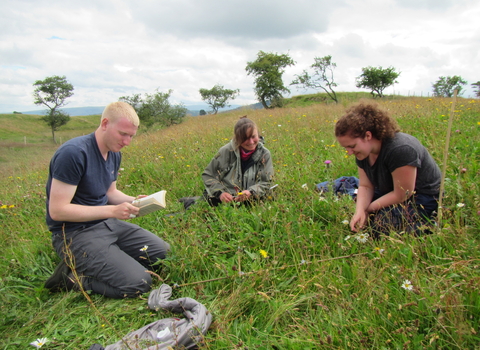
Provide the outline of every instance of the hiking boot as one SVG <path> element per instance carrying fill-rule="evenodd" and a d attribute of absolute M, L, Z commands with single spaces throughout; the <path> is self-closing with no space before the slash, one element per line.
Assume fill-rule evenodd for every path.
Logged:
<path fill-rule="evenodd" d="M 191 206 L 197 202 L 197 201 L 201 199 L 201 196 L 196 196 L 194 197 L 184 197 L 177 200 L 182 203 L 183 203 L 184 207 L 185 211 L 186 210 Z"/>
<path fill-rule="evenodd" d="M 59 264 L 55 269 L 51 277 L 47 279 L 44 286 L 52 292 L 55 292 L 63 290 L 73 290 L 74 283 L 70 277 L 72 275 L 71 270 L 63 260 Z"/>

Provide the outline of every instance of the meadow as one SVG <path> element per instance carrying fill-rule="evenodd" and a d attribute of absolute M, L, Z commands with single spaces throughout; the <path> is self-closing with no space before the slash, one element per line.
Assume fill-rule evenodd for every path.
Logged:
<path fill-rule="evenodd" d="M 141 132 L 125 150 L 117 187 L 130 195 L 147 194 L 163 189 L 167 190 L 167 209 L 131 221 L 156 233 L 172 245 L 171 255 L 163 261 L 154 289 L 165 283 L 175 287 L 172 298 L 191 297 L 205 305 L 213 315 L 214 321 L 203 341 L 202 349 L 480 349 L 480 100 L 459 99 L 456 104 L 447 161 L 442 216 L 433 234 L 417 237 L 394 232 L 380 240 L 359 241 L 345 223 L 354 212 L 354 203 L 349 196 L 338 197 L 330 193 L 320 196 L 314 185 L 341 176 L 357 176 L 355 161 L 334 141 L 334 124 L 351 101 L 335 104 L 297 102 L 292 107 L 270 110 L 238 110 L 220 114 L 188 118 L 184 123 L 161 130 Z M 53 145 L 48 128 L 32 116 L 0 115 L 4 131 L 0 135 L 0 241 L 0 349 L 26 349 L 37 337 L 50 339 L 41 349 L 87 349 L 93 344 L 111 345 L 129 332 L 172 314 L 148 309 L 145 296 L 135 299 L 115 300 L 96 295 L 85 296 L 78 292 L 51 293 L 42 286 L 60 260 L 51 246 L 50 234 L 45 224 L 45 185 L 49 160 L 58 145 Z M 218 149 L 230 140 L 235 122 L 243 114 L 257 122 L 274 162 L 276 187 L 274 198 L 249 208 L 225 205 L 213 209 L 201 201 L 185 211 L 178 198 L 202 194 L 201 173 Z M 378 102 L 389 109 L 404 131 L 417 137 L 429 150 L 439 165 L 443 164 L 451 99 L 410 97 L 383 100 Z M 75 117 L 58 135 L 64 140 L 94 131 L 100 116 Z M 412 289 L 401 288 L 405 280 L 411 281 Z"/>

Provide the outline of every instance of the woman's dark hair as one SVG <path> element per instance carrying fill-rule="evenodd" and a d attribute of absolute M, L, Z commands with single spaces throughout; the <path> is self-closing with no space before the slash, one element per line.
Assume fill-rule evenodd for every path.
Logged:
<path fill-rule="evenodd" d="M 255 130 L 259 131 L 255 123 L 251 120 L 246 117 L 248 116 L 244 116 L 239 119 L 235 125 L 234 130 L 234 136 L 233 138 L 236 148 L 240 147 L 241 144 L 245 141 L 251 137 Z"/>
<path fill-rule="evenodd" d="M 388 111 L 382 109 L 375 103 L 363 101 L 348 108 L 345 113 L 337 122 L 335 126 L 335 136 L 343 136 L 347 135 L 353 138 L 364 138 L 367 131 L 371 132 L 373 137 L 381 141 L 393 138 L 400 129 L 396 121 L 389 115 Z"/>

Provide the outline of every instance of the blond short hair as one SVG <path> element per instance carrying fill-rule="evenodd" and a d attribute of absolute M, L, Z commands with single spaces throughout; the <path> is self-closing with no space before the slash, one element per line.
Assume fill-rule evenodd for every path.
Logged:
<path fill-rule="evenodd" d="M 101 120 L 107 118 L 109 121 L 114 122 L 119 119 L 123 117 L 130 121 L 134 125 L 138 127 L 140 123 L 139 117 L 133 107 L 129 104 L 121 101 L 116 101 L 118 102 L 113 102 L 107 105 L 104 110 L 102 114 Z"/>

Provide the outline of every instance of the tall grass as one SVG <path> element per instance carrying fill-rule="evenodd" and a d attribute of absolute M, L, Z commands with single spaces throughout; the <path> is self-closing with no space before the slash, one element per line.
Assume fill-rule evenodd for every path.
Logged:
<path fill-rule="evenodd" d="M 174 297 L 192 297 L 204 304 L 214 314 L 214 322 L 206 337 L 205 349 L 418 349 L 476 349 L 480 343 L 480 273 L 479 242 L 480 106 L 478 100 L 460 100 L 456 110 L 447 170 L 443 217 L 436 233 L 418 238 L 393 233 L 389 239 L 362 243 L 352 238 L 345 221 L 353 214 L 354 204 L 349 197 L 326 196 L 322 200 L 314 190 L 316 183 L 346 175 L 356 175 L 355 163 L 335 141 L 333 131 L 335 120 L 343 113 L 344 105 L 318 104 L 271 110 L 245 110 L 192 118 L 168 129 L 142 134 L 125 150 L 118 185 L 125 192 L 133 195 L 167 189 L 167 209 L 132 221 L 158 234 L 172 245 L 172 254 L 162 264 L 161 277 L 174 288 Z M 50 236 L 44 222 L 44 191 L 48 162 L 43 160 L 28 167 L 16 166 L 18 172 L 4 177 L 0 186 L 1 209 L 0 306 L 3 317 L 0 323 L 0 349 L 25 349 L 35 338 L 46 337 L 50 339 L 43 349 L 86 349 L 94 343 L 109 344 L 119 341 L 118 336 L 170 315 L 149 310 L 144 299 L 113 300 L 97 295 L 90 296 L 96 308 L 110 323 L 105 322 L 81 294 L 75 292 L 51 294 L 42 287 L 59 260 L 51 247 Z M 202 201 L 185 212 L 177 198 L 200 195 L 203 190 L 200 174 L 217 150 L 230 139 L 235 121 L 245 113 L 258 123 L 273 157 L 277 187 L 275 199 L 250 208 L 224 205 L 214 209 Z M 414 135 L 427 146 L 438 163 L 442 163 L 446 128 L 451 101 L 446 99 L 409 98 L 381 101 L 397 119 L 403 131 Z M 408 279 L 413 283 L 413 290 L 402 289 L 402 282 Z M 324 163 L 326 159 L 333 161 L 327 169 Z M 54 149 L 45 151 L 51 156 Z"/>

